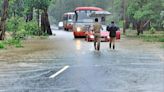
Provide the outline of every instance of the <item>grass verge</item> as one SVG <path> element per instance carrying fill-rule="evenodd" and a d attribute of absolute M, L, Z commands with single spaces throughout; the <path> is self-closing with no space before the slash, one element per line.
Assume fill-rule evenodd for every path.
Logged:
<path fill-rule="evenodd" d="M 138 36 L 137 37 L 136 31 L 132 30 L 128 30 L 126 33 L 126 37 L 129 39 L 137 39 L 141 40 L 145 42 L 157 42 L 161 44 L 160 48 L 164 49 L 164 31 L 157 31 L 153 34 L 149 31 L 145 31 L 144 34 L 142 34 Z"/>
<path fill-rule="evenodd" d="M 5 47 L 5 46 L 1 41 L 0 43 L 0 49 L 6 48 Z"/>
<path fill-rule="evenodd" d="M 135 31 L 130 31 L 132 32 L 128 31 L 126 35 L 126 37 L 133 39 L 140 39 L 146 42 L 164 42 L 164 31 L 158 32 L 154 33 L 156 34 L 152 34 L 149 32 L 145 32 L 145 33 L 138 36 L 137 37 L 136 33 L 133 32 Z"/>
<path fill-rule="evenodd" d="M 16 39 L 6 39 L 8 40 L 1 41 L 0 44 L 0 49 L 3 49 L 9 46 L 13 46 L 17 48 L 22 48 L 23 47 L 21 41 L 22 40 Z"/>

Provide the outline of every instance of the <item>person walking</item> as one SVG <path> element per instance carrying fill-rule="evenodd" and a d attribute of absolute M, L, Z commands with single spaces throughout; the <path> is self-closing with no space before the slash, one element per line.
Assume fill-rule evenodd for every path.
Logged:
<path fill-rule="evenodd" d="M 116 35 L 116 31 L 119 30 L 119 27 L 116 26 L 113 20 L 110 25 L 107 26 L 107 31 L 109 31 L 110 40 L 109 45 L 110 50 L 112 46 L 113 43 L 113 49 L 115 49 L 115 45 Z"/>
<path fill-rule="evenodd" d="M 102 27 L 100 23 L 98 22 L 98 18 L 95 18 L 95 22 L 93 26 L 94 40 L 94 46 L 95 50 L 98 50 L 99 52 L 100 48 L 101 36 L 100 28 L 101 30 L 102 28 Z"/>

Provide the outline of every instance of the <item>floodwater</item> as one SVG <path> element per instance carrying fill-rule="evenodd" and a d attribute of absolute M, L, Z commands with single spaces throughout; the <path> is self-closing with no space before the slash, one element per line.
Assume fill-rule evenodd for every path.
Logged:
<path fill-rule="evenodd" d="M 94 51 L 93 44 L 92 42 L 87 42 L 83 39 L 74 39 L 72 32 L 68 32 L 54 29 L 53 31 L 57 36 L 52 36 L 47 39 L 37 40 L 39 39 L 31 39 L 24 42 L 24 48 L 13 48 L 5 50 L 0 50 L 0 92 L 164 92 L 164 52 L 160 49 L 158 44 L 149 43 L 141 42 L 142 41 L 128 39 L 124 37 L 120 40 L 116 42 L 116 50 L 109 50 L 107 42 L 101 42 L 101 52 Z M 64 71 L 54 78 L 50 78 L 50 76 L 56 73 L 60 70 L 66 66 L 70 67 Z"/>

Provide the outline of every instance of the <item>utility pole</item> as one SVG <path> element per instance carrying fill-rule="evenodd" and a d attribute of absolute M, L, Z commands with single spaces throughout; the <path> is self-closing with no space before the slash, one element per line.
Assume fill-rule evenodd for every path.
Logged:
<path fill-rule="evenodd" d="M 126 32 L 126 0 L 123 0 L 123 33 L 125 36 Z"/>

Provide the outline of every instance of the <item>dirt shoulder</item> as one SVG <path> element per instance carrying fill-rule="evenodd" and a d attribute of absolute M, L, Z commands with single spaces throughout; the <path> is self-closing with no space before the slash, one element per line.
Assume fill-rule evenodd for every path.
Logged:
<path fill-rule="evenodd" d="M 50 45 L 53 43 L 48 39 L 41 40 L 37 39 L 39 40 L 35 39 L 30 39 L 32 40 L 27 40 L 23 42 L 23 46 L 22 48 L 8 47 L 10 48 L 0 50 L 0 61 L 11 61 L 25 59 L 32 56 L 34 57 L 38 57 L 36 56 L 39 55 L 49 50 L 54 49 L 54 45 Z"/>

